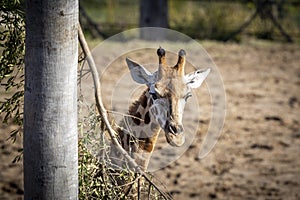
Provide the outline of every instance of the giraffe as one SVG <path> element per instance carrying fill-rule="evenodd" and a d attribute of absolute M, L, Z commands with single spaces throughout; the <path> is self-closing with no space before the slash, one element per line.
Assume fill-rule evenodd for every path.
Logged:
<path fill-rule="evenodd" d="M 186 75 L 184 74 L 184 70 L 186 59 L 186 55 L 185 51 L 181 49 L 178 54 L 178 59 L 177 64 L 173 67 L 168 67 L 166 60 L 166 51 L 160 47 L 157 51 L 159 62 L 158 70 L 152 74 L 141 65 L 126 57 L 126 62 L 130 71 L 131 76 L 134 81 L 140 84 L 144 84 L 148 87 L 137 100 L 129 108 L 129 115 L 124 117 L 120 124 L 120 126 L 117 130 L 122 147 L 131 155 L 142 170 L 146 171 L 160 131 L 163 130 L 165 134 L 166 140 L 171 146 L 182 146 L 185 141 L 184 129 L 182 123 L 182 119 L 184 108 L 188 98 L 192 96 L 191 89 L 199 87 L 209 74 L 210 68 L 195 71 Z M 114 155 L 118 159 L 119 156 Z"/>

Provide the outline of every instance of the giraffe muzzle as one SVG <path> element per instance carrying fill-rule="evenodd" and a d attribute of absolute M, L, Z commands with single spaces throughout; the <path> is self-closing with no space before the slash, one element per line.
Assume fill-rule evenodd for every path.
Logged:
<path fill-rule="evenodd" d="M 169 124 L 168 124 L 165 131 L 165 135 L 168 143 L 173 146 L 177 146 L 178 147 L 183 145 L 185 141 L 184 130 L 182 125 L 176 125 L 171 123 Z"/>

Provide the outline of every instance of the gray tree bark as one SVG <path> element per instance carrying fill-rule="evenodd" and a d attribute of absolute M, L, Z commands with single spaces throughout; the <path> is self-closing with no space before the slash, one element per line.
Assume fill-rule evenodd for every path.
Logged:
<path fill-rule="evenodd" d="M 139 26 L 142 27 L 155 27 L 168 28 L 168 1 L 166 0 L 140 0 L 140 11 Z M 153 29 L 152 31 L 146 30 L 141 29 L 141 37 L 142 39 L 151 40 L 162 40 L 166 37 L 165 36 L 163 32 L 159 31 L 159 29 Z"/>
<path fill-rule="evenodd" d="M 77 75 L 78 45 L 78 0 L 26 0 L 26 39 L 25 72 L 24 127 L 24 199 L 78 199 L 78 149 L 77 126 Z"/>

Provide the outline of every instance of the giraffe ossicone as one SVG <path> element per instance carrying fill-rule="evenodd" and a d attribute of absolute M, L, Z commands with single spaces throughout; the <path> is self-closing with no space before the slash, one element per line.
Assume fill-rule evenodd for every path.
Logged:
<path fill-rule="evenodd" d="M 182 119 L 184 108 L 188 98 L 191 96 L 191 89 L 200 87 L 203 82 L 209 74 L 210 69 L 197 70 L 186 75 L 184 73 L 186 55 L 185 51 L 181 49 L 178 53 L 178 61 L 174 67 L 168 66 L 166 62 L 166 51 L 160 47 L 157 51 L 159 62 L 158 71 L 151 73 L 141 65 L 127 57 L 126 60 L 132 79 L 139 84 L 144 84 L 148 87 L 139 98 L 129 109 L 129 115 L 124 117 L 124 119 L 121 123 L 122 129 L 118 128 L 118 132 L 122 146 L 135 160 L 143 170 L 147 170 L 150 158 L 155 146 L 159 132 L 163 130 L 165 134 L 166 140 L 171 146 L 182 146 L 185 141 L 184 129 L 182 123 Z"/>

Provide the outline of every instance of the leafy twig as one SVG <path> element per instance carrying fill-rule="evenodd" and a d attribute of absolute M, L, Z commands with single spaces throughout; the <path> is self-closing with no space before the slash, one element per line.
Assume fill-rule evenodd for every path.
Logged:
<path fill-rule="evenodd" d="M 79 31 L 78 35 L 79 37 L 79 41 L 83 51 L 86 57 L 87 62 L 90 68 L 92 74 L 95 90 L 95 97 L 97 109 L 104 123 L 105 124 L 112 141 L 114 145 L 116 145 L 117 149 L 127 160 L 131 166 L 135 169 L 137 173 L 141 174 L 155 189 L 159 191 L 162 196 L 166 199 L 172 199 L 172 197 L 166 193 L 160 190 L 159 188 L 148 176 L 136 163 L 132 157 L 127 153 L 125 149 L 123 149 L 117 138 L 117 134 L 113 128 L 112 127 L 108 119 L 108 112 L 105 108 L 102 101 L 101 92 L 100 81 L 96 66 L 96 65 L 93 58 L 86 41 L 82 30 L 80 24 L 78 29 Z"/>

